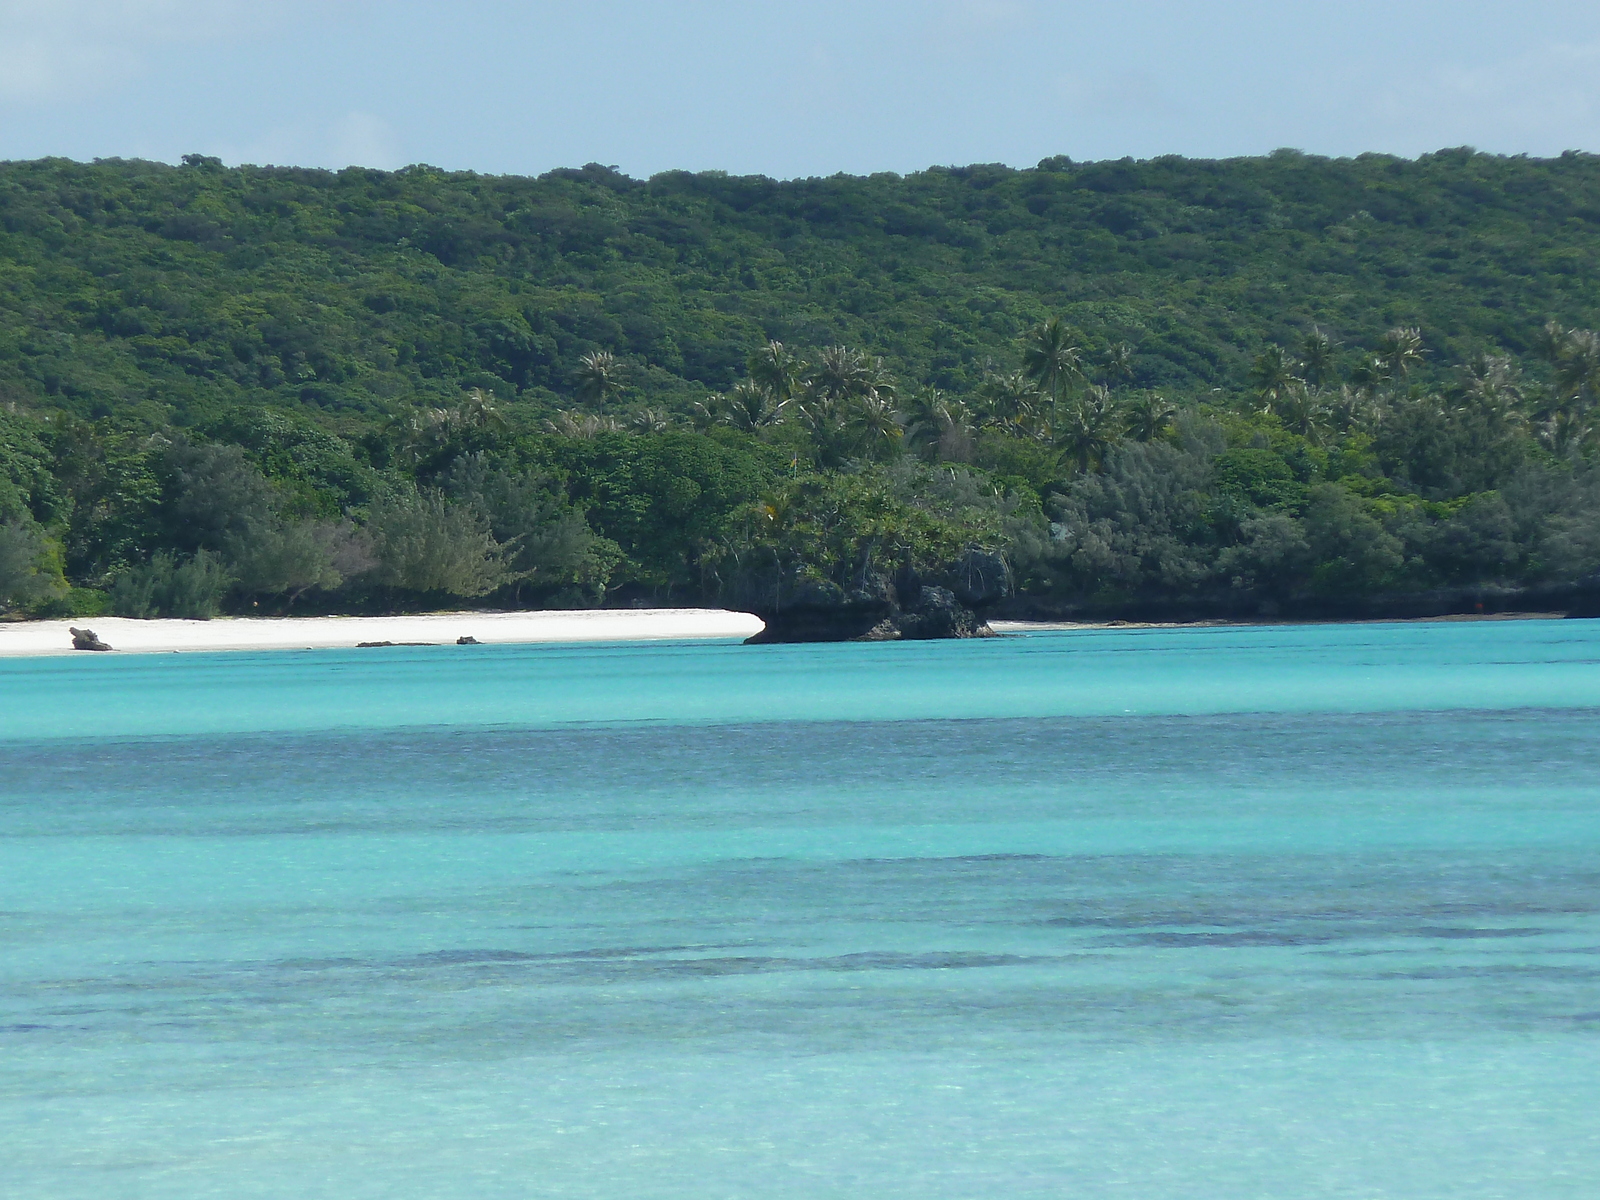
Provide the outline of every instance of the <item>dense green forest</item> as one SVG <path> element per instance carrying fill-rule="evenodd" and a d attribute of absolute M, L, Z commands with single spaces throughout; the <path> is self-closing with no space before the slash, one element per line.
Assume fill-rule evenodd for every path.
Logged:
<path fill-rule="evenodd" d="M 1169 159 L 932 169 L 921 173 L 792 181 L 669 172 L 641 182 L 596 165 L 527 179 L 441 172 L 225 167 L 215 160 L 0 163 L 0 607 L 13 614 L 371 611 L 442 606 L 737 602 L 756 580 L 859 580 L 871 571 L 936 570 L 973 548 L 1004 553 L 1031 610 L 1092 613 L 1333 611 L 1385 597 L 1574 585 L 1600 572 L 1600 482 L 1592 422 L 1600 373 L 1600 157 L 1501 158 L 1461 149 L 1422 157 Z"/>

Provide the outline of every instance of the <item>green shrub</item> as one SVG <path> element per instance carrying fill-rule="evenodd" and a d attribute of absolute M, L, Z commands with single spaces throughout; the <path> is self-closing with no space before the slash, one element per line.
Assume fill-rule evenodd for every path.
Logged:
<path fill-rule="evenodd" d="M 18 610 L 33 613 L 66 595 L 68 590 L 61 571 L 59 549 L 31 522 L 17 520 L 0 524 L 0 611 Z"/>
<path fill-rule="evenodd" d="M 1339 484 L 1321 484 L 1310 488 L 1304 524 L 1307 540 L 1315 566 L 1311 583 L 1316 591 L 1330 595 L 1346 595 L 1379 590 L 1393 583 L 1404 561 L 1403 548 L 1364 507 L 1361 500 Z"/>
<path fill-rule="evenodd" d="M 115 615 L 138 618 L 176 617 L 190 619 L 209 619 L 219 614 L 223 597 L 232 580 L 220 556 L 202 549 L 192 557 L 184 558 L 165 552 L 155 554 L 149 564 L 125 570 L 114 581 L 109 606 Z"/>
<path fill-rule="evenodd" d="M 480 514 L 470 506 L 453 504 L 437 491 L 401 493 L 375 508 L 370 524 L 378 562 L 376 577 L 380 583 L 396 589 L 422 594 L 439 593 L 462 598 L 485 595 L 505 583 L 506 573 L 499 546 L 494 540 Z"/>
<path fill-rule="evenodd" d="M 1297 479 L 1291 466 L 1275 451 L 1257 448 L 1233 448 L 1225 451 L 1214 460 L 1213 470 L 1216 487 L 1222 494 L 1243 499 L 1257 506 L 1296 510 L 1306 502 L 1307 487 Z"/>
<path fill-rule="evenodd" d="M 74 617 L 95 617 L 109 614 L 111 610 L 111 596 L 109 592 L 101 589 L 78 587 L 72 587 L 64 603 L 66 611 L 63 615 Z"/>

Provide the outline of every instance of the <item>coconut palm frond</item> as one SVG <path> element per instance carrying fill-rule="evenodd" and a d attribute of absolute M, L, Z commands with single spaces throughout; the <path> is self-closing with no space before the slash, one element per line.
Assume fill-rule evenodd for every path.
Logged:
<path fill-rule="evenodd" d="M 1402 385 L 1412 369 L 1421 363 L 1426 353 L 1420 331 L 1417 327 L 1397 326 L 1387 331 L 1379 338 L 1376 349 L 1376 357 L 1382 365 L 1387 381 Z"/>
<path fill-rule="evenodd" d="M 620 432 L 620 426 L 613 417 L 575 411 L 564 411 L 544 423 L 546 431 L 558 436 L 588 440 L 605 433 Z"/>
<path fill-rule="evenodd" d="M 670 430 L 675 423 L 671 414 L 661 409 L 648 407 L 634 414 L 628 423 L 635 431 L 646 433 L 661 433 Z"/>
<path fill-rule="evenodd" d="M 1295 380 L 1284 389 L 1273 404 L 1271 410 L 1287 429 L 1305 438 L 1313 444 L 1319 444 L 1332 422 L 1332 405 L 1328 396 L 1319 388 L 1315 388 L 1303 381 Z"/>
<path fill-rule="evenodd" d="M 1103 463 L 1106 454 L 1120 439 L 1122 431 L 1122 415 L 1109 389 L 1097 385 L 1087 388 L 1081 396 L 1056 408 L 1050 427 L 1051 441 L 1084 472 Z"/>
<path fill-rule="evenodd" d="M 1074 341 L 1072 330 L 1058 317 L 1052 317 L 1024 335 L 1022 350 L 1022 372 L 1046 396 L 1059 400 L 1064 392 L 1084 379 L 1082 350 Z"/>
<path fill-rule="evenodd" d="M 1256 393 L 1263 411 L 1269 411 L 1287 389 L 1300 380 L 1297 374 L 1300 365 L 1277 344 L 1269 343 L 1254 358 L 1250 372 L 1250 382 Z"/>
<path fill-rule="evenodd" d="M 592 404 L 602 410 L 606 402 L 620 390 L 623 366 L 611 351 L 601 350 L 583 356 L 574 377 L 576 396 L 582 402 Z"/>
<path fill-rule="evenodd" d="M 1336 368 L 1336 353 L 1339 343 L 1318 327 L 1314 327 L 1302 337 L 1299 352 L 1301 373 L 1307 382 L 1318 387 L 1325 386 L 1334 377 Z"/>
<path fill-rule="evenodd" d="M 1159 439 L 1165 432 L 1177 414 L 1177 408 L 1157 393 L 1149 392 L 1134 400 L 1127 408 L 1127 434 L 1139 442 L 1150 442 Z"/>
<path fill-rule="evenodd" d="M 979 403 L 978 418 L 981 424 L 1013 432 L 1031 429 L 1038 416 L 1042 397 L 1038 386 L 1021 371 L 1004 374 L 990 374 L 979 388 L 978 399 Z"/>
<path fill-rule="evenodd" d="M 749 380 L 764 390 L 780 408 L 795 396 L 802 379 L 804 363 L 779 341 L 769 340 L 764 346 L 752 354 L 747 363 Z"/>

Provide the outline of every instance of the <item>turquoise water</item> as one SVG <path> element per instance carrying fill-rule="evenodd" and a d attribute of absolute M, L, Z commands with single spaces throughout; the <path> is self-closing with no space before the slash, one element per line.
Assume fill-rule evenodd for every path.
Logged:
<path fill-rule="evenodd" d="M 975 643 L 770 647 L 670 644 L 70 658 L 0 662 L 0 1195 L 34 1198 L 965 1197 L 1592 1197 L 1600 1191 L 1600 621 L 1059 632 Z"/>

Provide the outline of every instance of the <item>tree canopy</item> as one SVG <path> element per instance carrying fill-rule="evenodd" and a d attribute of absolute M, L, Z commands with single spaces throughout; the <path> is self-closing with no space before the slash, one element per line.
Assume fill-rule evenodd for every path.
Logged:
<path fill-rule="evenodd" d="M 595 165 L 524 179 L 413 168 L 340 171 L 56 159 L 0 165 L 0 602 L 19 611 L 382 608 L 474 597 L 487 604 L 713 599 L 750 555 L 826 575 L 852 554 L 932 560 L 973 544 L 1006 549 L 1031 596 L 1106 607 L 1202 595 L 1267 606 L 1313 597 L 1584 578 L 1600 567 L 1592 419 L 1600 381 L 1600 157 L 1502 158 L 1461 149 L 1408 160 L 1386 156 L 1072 162 L 789 181 L 674 172 L 639 181 Z"/>

